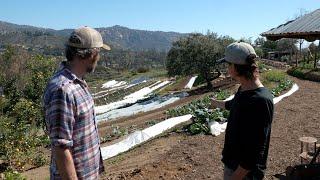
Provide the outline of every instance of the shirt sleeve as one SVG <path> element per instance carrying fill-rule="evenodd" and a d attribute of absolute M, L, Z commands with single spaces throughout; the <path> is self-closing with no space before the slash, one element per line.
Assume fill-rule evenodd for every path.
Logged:
<path fill-rule="evenodd" d="M 254 168 L 262 154 L 265 153 L 264 151 L 269 142 L 269 138 L 271 130 L 271 125 L 273 113 L 273 104 L 264 99 L 260 99 L 249 105 L 247 109 L 246 116 L 242 118 L 244 122 L 239 126 L 243 126 L 239 129 L 241 129 L 240 147 L 244 147 L 241 151 L 240 162 L 240 166 L 245 169 L 250 170 Z"/>
<path fill-rule="evenodd" d="M 49 129 L 48 129 L 51 142 L 53 146 L 70 147 L 74 146 L 73 145 L 72 135 L 73 133 L 74 115 L 74 111 L 73 107 L 74 107 L 72 100 L 72 96 L 67 93 L 60 88 L 53 92 L 52 95 L 47 111 L 48 111 L 47 116 L 46 118 L 49 123 Z"/>

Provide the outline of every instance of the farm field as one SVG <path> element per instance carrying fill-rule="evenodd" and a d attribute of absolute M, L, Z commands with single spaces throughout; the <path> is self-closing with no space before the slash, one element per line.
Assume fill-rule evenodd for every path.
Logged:
<path fill-rule="evenodd" d="M 223 170 L 223 166 L 220 160 L 224 139 L 224 133 L 216 137 L 202 134 L 192 135 L 179 131 L 167 132 L 159 137 L 118 156 L 105 160 L 105 164 L 107 171 L 103 178 L 106 179 L 221 179 Z M 316 112 L 316 108 L 320 106 L 319 97 L 319 93 L 315 90 L 320 88 L 320 84 L 316 82 L 305 81 L 290 77 L 293 81 L 297 83 L 300 89 L 291 96 L 280 101 L 275 107 L 275 115 L 273 125 L 268 166 L 268 170 L 266 175 L 267 179 L 277 179 L 285 174 L 282 174 L 287 166 L 299 163 L 298 155 L 300 150 L 300 146 L 298 138 L 302 136 L 313 136 L 318 138 L 316 132 L 320 127 L 317 122 L 319 118 L 319 114 L 310 112 Z M 190 96 L 186 97 L 171 104 L 158 109 L 128 117 L 125 117 L 99 124 L 99 131 L 100 137 L 108 137 L 101 146 L 103 147 L 118 142 L 126 137 L 126 135 L 135 131 L 140 130 L 153 125 L 167 118 L 166 110 L 187 104 L 195 100 L 200 99 L 213 93 L 207 91 L 202 88 L 198 88 L 189 91 Z M 31 179 L 36 179 L 42 174 L 48 176 L 48 166 L 45 166 L 25 172 L 24 175 Z M 224 87 L 229 89 L 230 92 L 235 92 L 238 87 L 235 83 Z M 183 87 L 182 85 L 176 84 L 176 86 Z M 308 119 L 308 123 L 305 123 L 305 119 Z M 181 83 L 186 83 L 186 81 L 181 81 Z"/>
<path fill-rule="evenodd" d="M 242 171 L 240 167 L 234 172 L 228 170 L 221 161 L 223 151 L 225 164 L 233 170 L 237 166 L 249 169 L 248 177 L 261 176 L 260 170 L 264 171 L 264 180 L 285 180 L 303 176 L 303 179 L 320 179 L 320 112 L 320 9 L 310 0 L 286 3 L 281 1 L 251 3 L 218 1 L 154 2 L 86 2 L 76 3 L 67 1 L 53 4 L 41 2 L 18 2 L 6 0 L 0 8 L 0 85 L 0 180 L 46 180 L 57 177 L 72 179 L 97 179 L 116 180 L 120 179 L 147 180 L 160 179 L 194 180 L 201 179 L 216 180 L 229 179 L 241 179 Z M 255 28 L 247 24 L 246 19 L 255 20 Z M 261 8 L 269 10 L 260 14 Z M 89 7 L 95 10 L 87 13 Z M 221 11 L 224 16 L 217 16 Z"/>

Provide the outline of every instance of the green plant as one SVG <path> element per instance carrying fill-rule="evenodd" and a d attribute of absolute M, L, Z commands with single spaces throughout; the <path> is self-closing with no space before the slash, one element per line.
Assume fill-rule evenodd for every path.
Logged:
<path fill-rule="evenodd" d="M 223 90 L 219 90 L 213 95 L 215 96 L 217 100 L 223 100 L 227 98 L 229 95 L 230 97 L 230 92 L 228 91 Z"/>
<path fill-rule="evenodd" d="M 278 86 L 272 89 L 271 90 L 272 94 L 275 96 L 279 96 L 281 93 L 282 92 L 285 90 L 290 89 L 288 88 L 292 87 L 293 83 L 293 81 L 286 79 L 288 80 L 281 81 L 278 85 Z"/>
<path fill-rule="evenodd" d="M 285 80 L 286 78 L 286 74 L 284 72 L 277 70 L 272 70 L 268 71 L 263 74 L 265 78 L 269 81 L 276 82 L 280 82 Z"/>
<path fill-rule="evenodd" d="M 260 61 L 257 62 L 257 63 L 259 70 L 263 72 L 264 71 L 267 69 L 267 66 L 263 63 Z"/>
<path fill-rule="evenodd" d="M 191 134 L 193 135 L 198 134 L 202 132 L 208 133 L 210 131 L 208 127 L 205 125 L 199 122 L 198 122 L 191 124 L 188 129 Z"/>
<path fill-rule="evenodd" d="M 155 120 L 149 120 L 151 121 L 147 121 L 144 123 L 148 126 L 152 126 L 156 124 L 158 122 Z"/>
<path fill-rule="evenodd" d="M 145 73 L 151 70 L 148 69 L 150 68 L 144 67 L 139 67 L 137 70 L 138 73 Z"/>
<path fill-rule="evenodd" d="M 47 162 L 47 160 L 44 153 L 38 153 L 33 159 L 32 164 L 36 166 L 37 167 L 39 167 L 45 165 Z"/>
<path fill-rule="evenodd" d="M 301 70 L 303 69 L 295 67 L 290 69 L 287 71 L 288 74 L 301 79 L 305 79 L 305 73 Z"/>
<path fill-rule="evenodd" d="M 23 175 L 16 171 L 6 171 L 4 174 L 4 180 L 27 180 Z"/>
<path fill-rule="evenodd" d="M 214 109 L 210 109 L 210 97 L 212 96 L 207 96 L 202 99 L 195 101 L 181 107 L 179 107 L 175 109 L 169 109 L 166 114 L 170 117 L 174 117 L 183 115 L 188 114 L 192 114 L 194 118 L 192 124 L 186 127 L 186 130 L 192 134 L 194 134 L 203 133 L 208 134 L 210 131 L 208 127 L 208 123 L 212 121 L 217 121 L 221 122 L 225 121 L 228 117 L 230 112 L 226 110 L 222 110 L 218 108 Z M 222 100 L 228 97 L 229 96 L 229 92 L 223 91 L 218 91 L 213 94 L 217 99 L 221 99 Z"/>

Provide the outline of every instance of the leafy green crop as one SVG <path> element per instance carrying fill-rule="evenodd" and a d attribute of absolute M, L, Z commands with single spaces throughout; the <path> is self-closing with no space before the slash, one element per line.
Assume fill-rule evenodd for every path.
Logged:
<path fill-rule="evenodd" d="M 229 111 L 220 109 L 218 108 L 214 109 L 210 109 L 210 106 L 212 94 L 211 96 L 207 96 L 202 99 L 194 101 L 186 105 L 179 107 L 175 109 L 170 109 L 166 112 L 168 117 L 175 117 L 184 115 L 188 114 L 192 114 L 194 118 L 193 120 L 194 122 L 186 128 L 187 131 L 192 134 L 196 134 L 203 133 L 207 134 L 211 132 L 208 126 L 208 123 L 212 121 L 225 122 L 229 115 Z M 226 99 L 230 94 L 229 92 L 225 91 L 218 91 L 220 92 L 215 92 L 213 95 L 216 99 L 221 100 Z"/>
<path fill-rule="evenodd" d="M 281 81 L 278 86 L 272 89 L 271 91 L 274 96 L 279 96 L 281 93 L 282 92 L 285 90 L 286 90 L 292 87 L 293 83 L 293 81 L 286 79 L 288 80 Z"/>

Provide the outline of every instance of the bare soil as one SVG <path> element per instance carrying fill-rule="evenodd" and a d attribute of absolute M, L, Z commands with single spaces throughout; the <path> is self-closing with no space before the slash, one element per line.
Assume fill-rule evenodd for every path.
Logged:
<path fill-rule="evenodd" d="M 199 135 L 191 136 L 184 133 L 177 133 L 174 132 L 165 134 L 134 149 L 113 158 L 109 159 L 104 162 L 107 172 L 103 175 L 102 179 L 218 179 L 222 179 L 223 165 L 220 160 L 224 141 L 224 134 L 216 137 L 209 135 Z M 268 168 L 266 172 L 266 179 L 278 179 L 284 177 L 284 172 L 287 166 L 292 165 L 299 164 L 300 143 L 297 138 L 304 136 L 311 136 L 316 137 L 320 142 L 320 136 L 319 132 L 320 126 L 319 122 L 320 116 L 319 110 L 320 104 L 320 83 L 300 80 L 295 78 L 291 78 L 299 85 L 300 89 L 291 96 L 280 101 L 275 107 L 275 111 L 273 123 L 268 163 Z M 171 108 L 187 103 L 195 99 L 200 98 L 209 93 L 197 90 L 189 97 L 163 108 L 153 111 L 109 122 L 99 125 L 100 134 L 103 135 L 111 131 L 110 125 L 116 125 L 129 128 L 134 125 L 134 128 L 143 128 L 147 126 L 146 121 L 153 120 L 161 121 L 166 118 L 165 110 Z M 25 172 L 24 175 L 31 179 L 46 179 L 49 175 L 47 166 Z M 117 140 L 101 145 L 104 146 Z"/>

